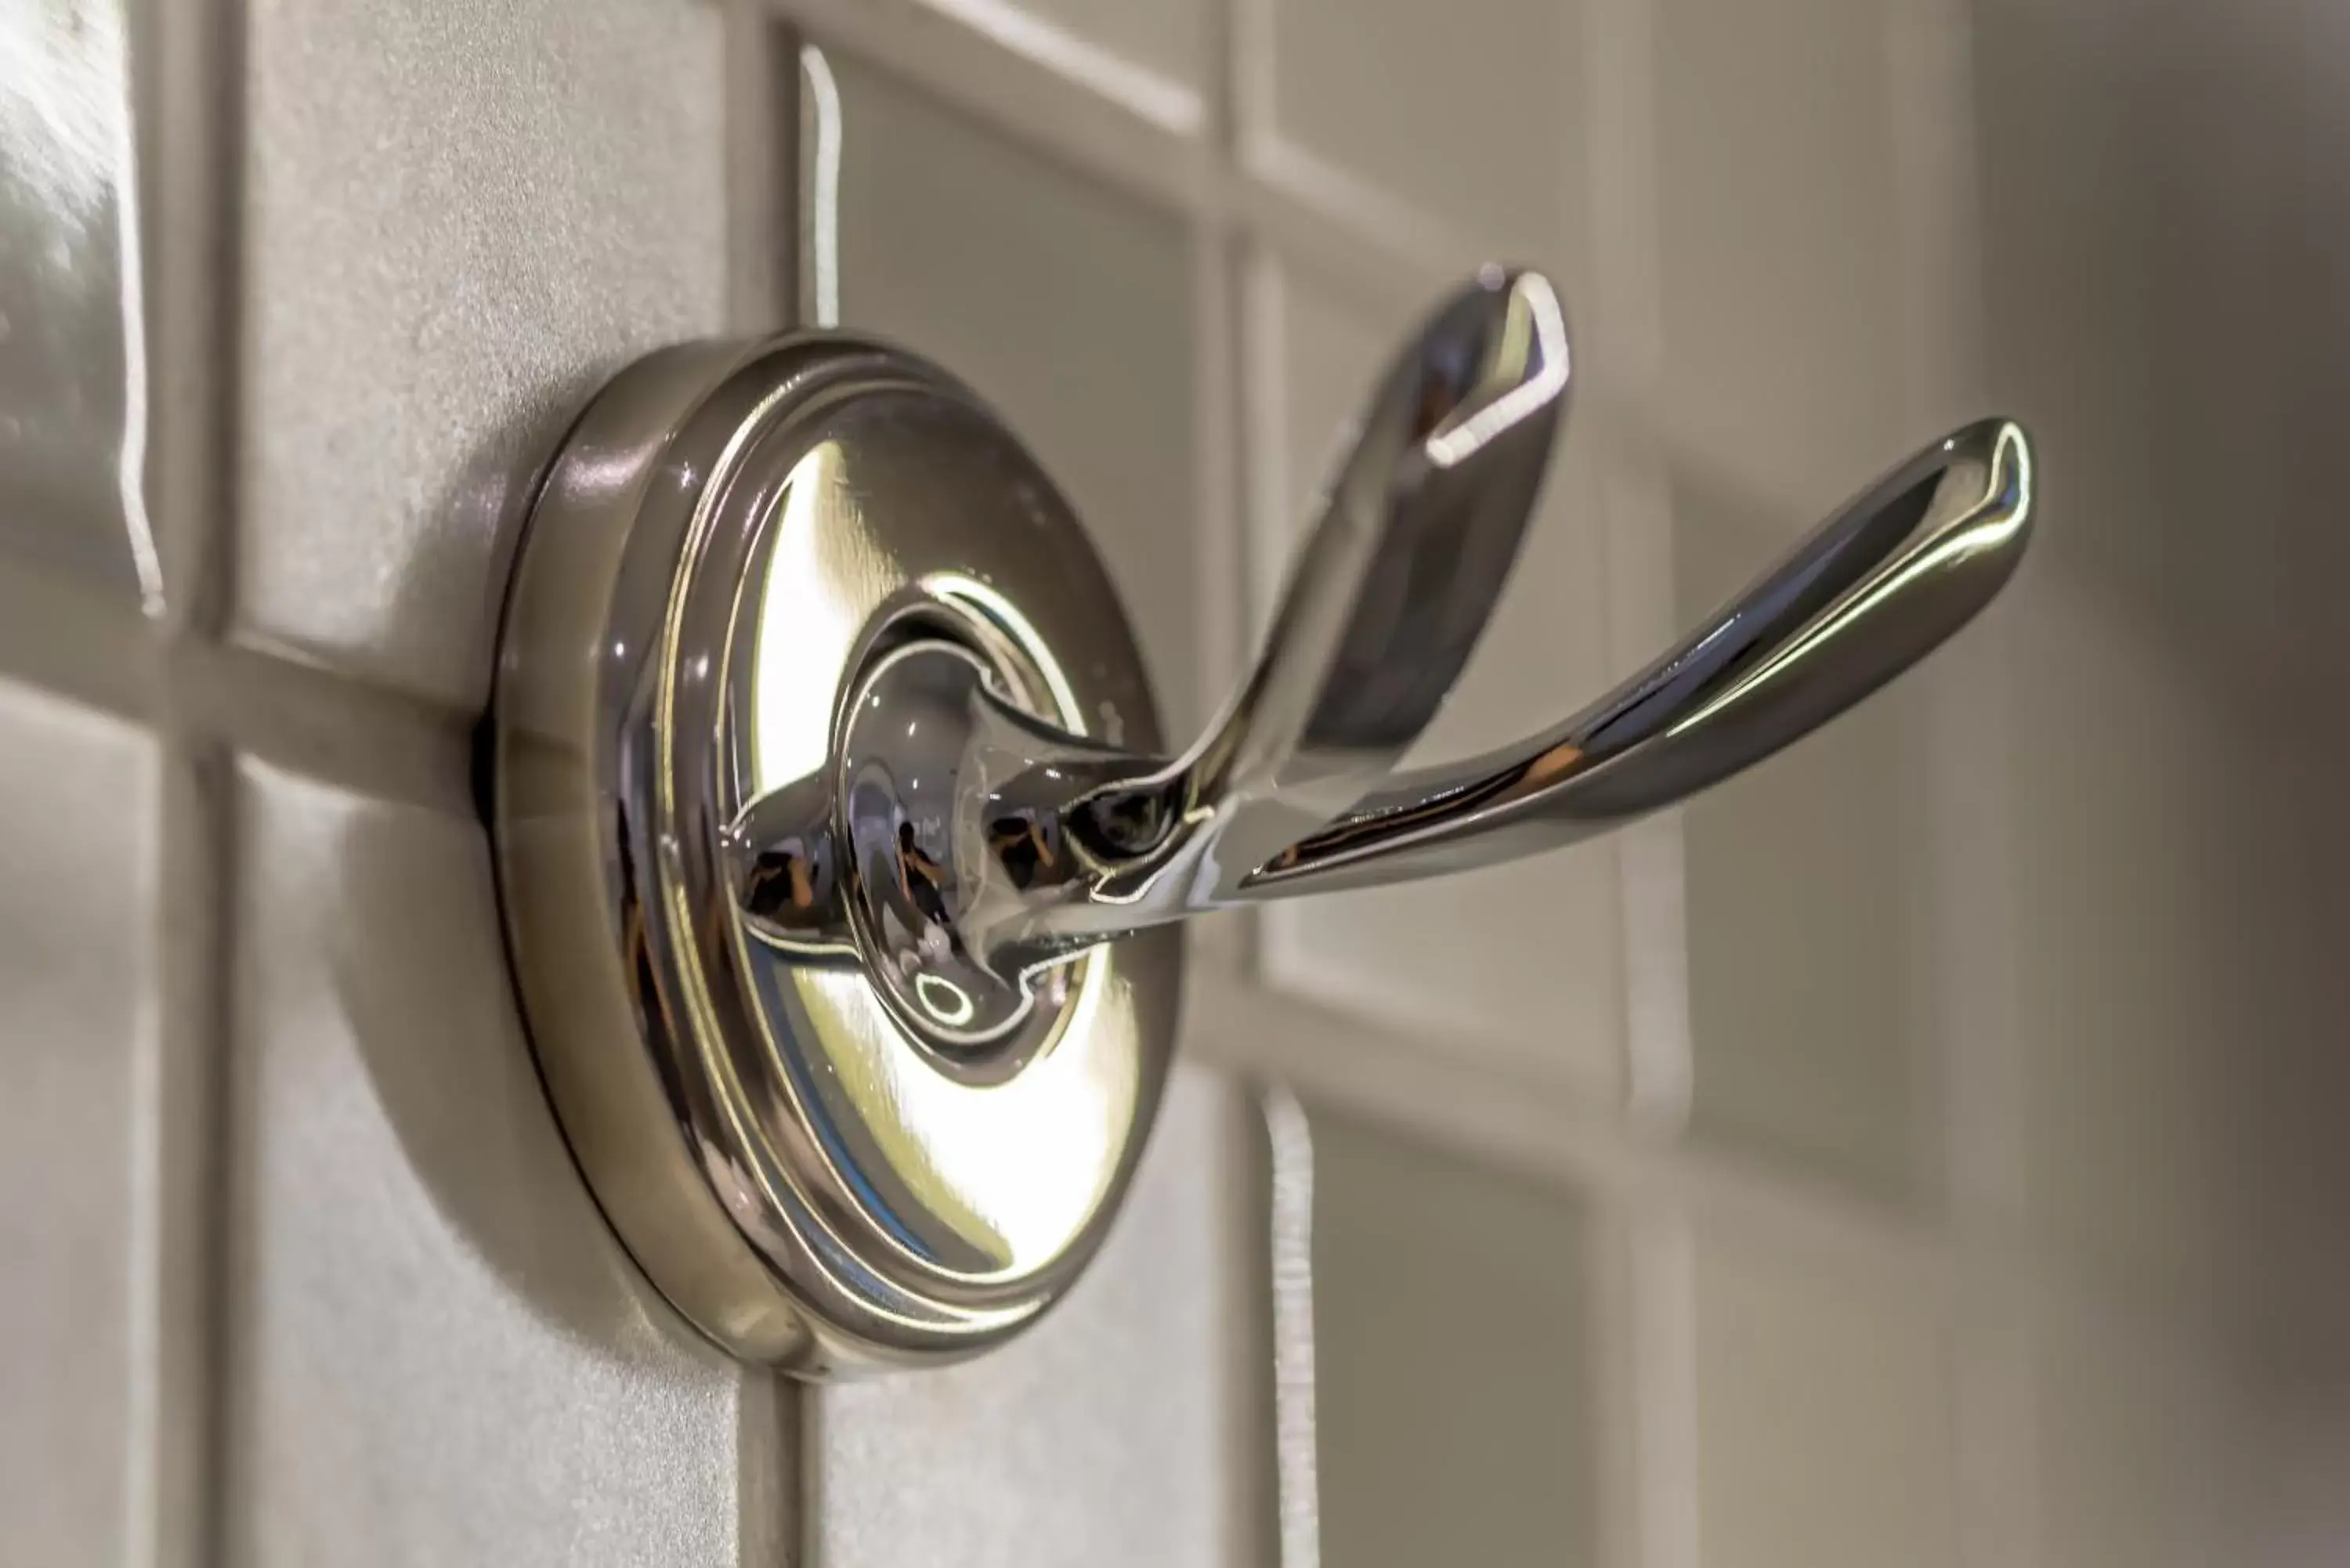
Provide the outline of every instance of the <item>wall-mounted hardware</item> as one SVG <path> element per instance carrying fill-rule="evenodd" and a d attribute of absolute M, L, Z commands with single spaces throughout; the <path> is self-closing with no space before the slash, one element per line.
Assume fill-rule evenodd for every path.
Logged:
<path fill-rule="evenodd" d="M 1066 1290 L 1113 1217 L 1152 1116 L 1174 1041 L 1183 917 L 1201 910 L 1454 871 L 1569 844 L 1671 804 L 1772 753 L 1897 675 L 1978 612 L 2013 571 L 2032 527 L 2033 456 L 2020 427 L 1985 421 L 1919 452 L 1827 521 L 1738 599 L 1619 690 L 1525 742 L 1455 767 L 1397 771 L 1464 666 L 1515 556 L 1568 397 L 1571 355 L 1559 299 L 1539 275 L 1490 269 L 1427 321 L 1376 390 L 1302 550 L 1257 665 L 1201 739 L 1168 747 L 1131 633 L 1085 531 L 1035 462 L 966 389 L 905 352 L 836 333 L 666 350 L 629 368 L 590 404 L 556 460 L 524 544 L 506 617 L 494 711 L 496 850 L 508 939 L 530 1032 L 567 1135 L 607 1214 L 658 1287 L 733 1355 L 807 1374 L 958 1358 L 1014 1334 Z"/>

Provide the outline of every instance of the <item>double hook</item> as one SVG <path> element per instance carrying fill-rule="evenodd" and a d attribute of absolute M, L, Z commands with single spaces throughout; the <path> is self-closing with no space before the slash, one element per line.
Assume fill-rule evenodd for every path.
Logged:
<path fill-rule="evenodd" d="M 2032 445 L 2019 425 L 1995 419 L 1970 424 L 1914 455 L 1827 519 L 1753 584 L 1645 670 L 1570 718 L 1518 743 L 1454 765 L 1407 773 L 1397 766 L 1449 695 L 1490 617 L 1529 522 L 1574 379 L 1568 335 L 1556 291 L 1539 273 L 1488 269 L 1436 311 L 1384 375 L 1328 487 L 1254 666 L 1201 739 L 1177 758 L 1137 756 L 1053 725 L 1019 705 L 983 656 L 945 638 L 914 638 L 874 660 L 846 696 L 839 752 L 825 773 L 750 803 L 732 829 L 739 905 L 754 933 L 807 956 L 861 954 L 905 1020 L 948 1047 L 984 1045 L 1017 1023 L 1055 970 L 1087 947 L 1211 909 L 1460 871 L 1567 846 L 1667 806 L 1762 759 L 1857 702 L 1944 640 L 1991 601 L 2021 560 L 2034 514 Z"/>

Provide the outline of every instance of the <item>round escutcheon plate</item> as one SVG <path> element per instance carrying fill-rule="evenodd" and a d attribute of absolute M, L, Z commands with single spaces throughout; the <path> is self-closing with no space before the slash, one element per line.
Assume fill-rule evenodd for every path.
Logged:
<path fill-rule="evenodd" d="M 1065 731 L 1148 755 L 1163 749 L 1149 684 L 1128 626 L 1082 528 L 1038 465 L 971 393 L 929 364 L 872 342 L 829 335 L 667 349 L 628 369 L 588 406 L 553 463 L 523 544 L 507 607 L 492 722 L 497 865 L 507 938 L 531 1038 L 565 1131 L 601 1207 L 650 1280 L 690 1320 L 735 1356 L 808 1375 L 957 1359 L 1012 1334 L 1061 1295 L 1097 1247 L 1149 1127 L 1172 1044 L 1181 945 L 1171 926 L 1097 949 L 1042 978 L 1018 1015 L 972 1022 L 955 994 L 877 982 L 877 947 L 859 920 L 793 929 L 792 910 L 835 904 L 836 855 L 748 855 L 738 825 L 763 803 L 825 800 L 837 788 L 847 706 L 869 674 L 917 642 L 952 644 L 1020 706 Z M 909 840 L 927 806 L 909 796 Z"/>

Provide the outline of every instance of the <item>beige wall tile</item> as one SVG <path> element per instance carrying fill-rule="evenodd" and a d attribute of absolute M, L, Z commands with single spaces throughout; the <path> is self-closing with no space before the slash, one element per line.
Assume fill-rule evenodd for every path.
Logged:
<path fill-rule="evenodd" d="M 352 797 L 255 766 L 243 795 L 228 1193 L 224 1521 L 229 1561 L 265 1567 L 508 1563 L 735 1564 L 737 1372 L 652 1295 L 604 1224 L 564 1147 L 519 1028 L 504 956 L 486 845 L 475 823 Z"/>
<path fill-rule="evenodd" d="M 1762 6 L 1731 0 L 1661 0 L 1653 12 L 1656 190 L 1666 425 L 1711 460 L 1728 465 L 1758 501 L 1789 511 L 1793 527 L 1806 526 L 1939 430 L 1911 429 L 1901 400 L 1908 390 L 1897 102 L 1889 37 L 1904 6 L 1877 0 L 1791 0 Z"/>
<path fill-rule="evenodd" d="M 1592 1360 L 1594 1311 L 1589 1217 L 1573 1196 L 1423 1147 L 1403 1135 L 1309 1108 L 1313 1187 L 1311 1246 L 1321 1561 L 1378 1568 L 1450 1562 L 1573 1563 L 1592 1561 L 1598 1539 L 1598 1379 Z"/>
<path fill-rule="evenodd" d="M 1928 1286 L 1887 1260 L 1824 1244 L 1816 1253 L 1786 1241 L 1700 1226 L 1691 1273 L 1695 1303 L 1696 1504 L 1701 1561 L 1714 1568 L 1869 1568 L 1889 1563 L 1944 1568 L 1958 1562 L 1952 1459 L 1954 1423 L 1947 1336 Z"/>
<path fill-rule="evenodd" d="M 0 847 L 0 1246 L 13 1286 L 0 1296 L 0 1561 L 81 1568 L 122 1561 L 130 1505 L 132 1392 L 133 1168 L 139 1131 L 135 1054 L 155 1012 L 150 935 L 154 919 L 156 751 L 146 738 L 99 717 L 14 686 L 0 685 L 0 806 L 11 826 Z"/>
<path fill-rule="evenodd" d="M 1941 1143 L 1936 1111 L 1935 1020 L 1922 689 L 1915 680 L 1888 689 L 1772 760 L 1698 796 L 1682 810 L 1693 1119 L 1700 1135 L 1765 1151 L 1883 1198 L 1919 1199 L 1936 1185 Z M 1783 547 L 1760 509 L 1686 482 L 1674 488 L 1673 553 L 1681 621 L 1693 625 L 1729 599 Z"/>
<path fill-rule="evenodd" d="M 691 0 L 529 0 L 528 4 L 415 8 L 352 1 L 261 0 L 247 14 L 243 323 L 247 373 L 239 472 L 244 525 L 236 553 L 239 634 L 360 677 L 470 709 L 485 700 L 507 556 L 533 472 L 589 391 L 639 352 L 723 327 L 725 242 L 719 10 Z"/>

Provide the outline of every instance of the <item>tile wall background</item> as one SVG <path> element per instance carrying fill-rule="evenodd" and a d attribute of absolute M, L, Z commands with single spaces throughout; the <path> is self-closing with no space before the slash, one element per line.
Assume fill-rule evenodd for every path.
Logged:
<path fill-rule="evenodd" d="M 2344 1376 L 2344 837 L 2324 432 L 2350 328 L 2317 262 L 2344 234 L 2334 19 L 2312 4 L 2236 27 L 2224 8 L 2021 0 L 775 0 L 484 5 L 30 0 L 1 24 L 0 249 L 0 1243 L 36 1283 L 0 1303 L 0 1561 L 49 1563 L 1425 1563 L 1432 1556 L 1619 1565 L 2324 1563 L 2340 1558 L 2350 1384 Z M 586 1200 L 536 1087 L 500 970 L 468 753 L 527 463 L 599 377 L 661 340 L 834 316 L 933 354 L 1000 403 L 1092 519 L 1180 724 L 1232 679 L 1348 404 L 1423 298 L 1492 255 L 1554 268 L 1577 328 L 1579 400 L 1531 553 L 1431 753 L 1508 738 L 1597 690 L 1910 445 L 1995 403 L 2032 421 L 2046 446 L 2048 540 L 2011 598 L 1918 680 L 1684 813 L 1566 856 L 1410 893 L 1351 896 L 1203 935 L 1185 1072 L 1118 1238 L 1066 1310 L 1007 1354 L 939 1378 L 806 1395 L 719 1363 L 639 1282 Z"/>

